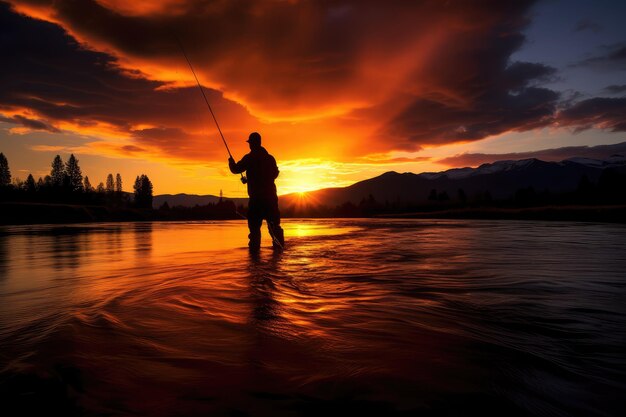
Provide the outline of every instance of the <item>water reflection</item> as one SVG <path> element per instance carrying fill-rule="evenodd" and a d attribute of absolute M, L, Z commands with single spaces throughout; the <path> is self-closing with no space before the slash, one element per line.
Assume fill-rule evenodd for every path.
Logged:
<path fill-rule="evenodd" d="M 57 392 L 73 392 L 76 403 L 90 414 L 135 414 L 278 415 L 329 414 L 338 410 L 365 415 L 421 414 L 540 414 L 543 409 L 555 415 L 614 415 L 626 370 L 619 352 L 626 338 L 624 270 L 626 266 L 626 227 L 611 225 L 497 222 L 342 220 L 296 220 L 284 222 L 290 247 L 284 252 L 272 252 L 269 240 L 258 255 L 247 252 L 245 222 L 138 223 L 7 228 L 0 235 L 0 401 L 7 381 L 17 375 L 37 379 L 43 374 L 63 384 Z M 19 399 L 46 389 L 30 381 L 12 394 Z"/>
<path fill-rule="evenodd" d="M 128 234 L 127 231 L 132 228 L 127 224 L 121 223 L 123 224 L 115 224 L 107 225 L 105 232 L 97 235 L 94 240 L 95 245 L 102 254 L 113 261 L 118 261 L 123 257 L 122 255 L 127 249 L 127 245 L 122 244 L 122 237 L 127 238 Z"/>
<path fill-rule="evenodd" d="M 9 238 L 0 228 L 0 282 L 6 279 L 8 274 L 7 273 L 7 269 L 10 262 L 8 252 L 8 242 Z"/>
<path fill-rule="evenodd" d="M 52 249 L 55 253 L 53 254 L 54 266 L 56 270 L 63 270 L 67 268 L 77 268 L 81 261 L 81 257 L 86 249 L 88 239 L 84 239 L 85 231 L 74 227 L 62 227 L 50 230 L 50 235 L 52 239 Z M 31 240 L 34 236 L 30 235 Z"/>
<path fill-rule="evenodd" d="M 153 243 L 153 235 L 152 237 L 153 226 L 152 222 L 148 222 L 144 223 L 138 222 L 133 225 L 134 238 L 135 242 L 135 256 L 139 258 L 146 258 L 150 257 L 152 251 Z"/>
<path fill-rule="evenodd" d="M 248 271 L 250 279 L 250 291 L 252 303 L 252 309 L 251 322 L 262 330 L 271 329 L 272 323 L 280 318 L 280 305 L 274 297 L 274 292 L 278 289 L 272 279 L 280 275 L 279 264 L 283 255 L 283 251 L 272 251 L 271 255 L 265 256 L 258 252 L 253 252 L 249 253 Z"/>

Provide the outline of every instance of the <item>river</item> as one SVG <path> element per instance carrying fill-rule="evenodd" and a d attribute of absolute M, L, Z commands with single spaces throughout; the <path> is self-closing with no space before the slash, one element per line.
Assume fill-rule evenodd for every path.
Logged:
<path fill-rule="evenodd" d="M 247 227 L 242 221 L 125 223 L 0 227 L 0 396 L 5 410 L 15 410 L 16 415 L 61 413 L 65 415 L 224 415 L 279 416 L 339 414 L 368 416 L 421 415 L 474 415 L 617 416 L 626 413 L 626 226 L 610 224 L 514 221 L 340 219 L 313 220 L 285 220 L 287 247 L 282 253 L 272 251 L 267 236 L 258 256 L 247 253 Z"/>

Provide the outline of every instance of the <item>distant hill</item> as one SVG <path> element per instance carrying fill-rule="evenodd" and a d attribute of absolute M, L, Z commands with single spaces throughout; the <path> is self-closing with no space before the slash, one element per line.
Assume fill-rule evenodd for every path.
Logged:
<path fill-rule="evenodd" d="M 507 160 L 482 165 L 476 168 L 457 168 L 435 173 L 428 172 L 419 174 L 388 172 L 374 178 L 358 182 L 348 187 L 323 189 L 307 193 L 305 201 L 333 206 L 349 202 L 356 204 L 372 195 L 377 202 L 402 202 L 419 203 L 427 201 L 432 189 L 439 193 L 445 192 L 452 198 L 456 197 L 461 189 L 468 198 L 488 192 L 493 199 L 511 198 L 520 189 L 532 187 L 536 192 L 548 191 L 554 193 L 568 192 L 576 189 L 585 174 L 590 182 L 596 182 L 605 169 L 612 168 L 626 174 L 626 157 L 622 155 L 614 155 L 604 160 L 584 158 L 572 158 L 559 162 L 547 162 L 532 158 L 515 161 Z M 302 204 L 303 199 L 301 195 L 296 193 L 281 196 L 281 203 L 288 205 Z"/>
<path fill-rule="evenodd" d="M 429 195 L 433 189 L 438 193 L 447 193 L 451 198 L 455 198 L 461 189 L 470 198 L 488 192 L 493 199 L 503 199 L 513 197 L 518 190 L 531 187 L 537 192 L 547 191 L 557 193 L 572 191 L 576 189 L 582 177 L 586 175 L 589 181 L 596 183 L 605 168 L 612 168 L 626 174 L 626 155 L 614 155 L 606 159 L 572 158 L 558 162 L 548 162 L 537 159 L 509 160 L 484 164 L 476 168 L 456 168 L 440 172 L 412 173 L 400 173 L 391 171 L 370 179 L 364 180 L 344 188 L 327 188 L 309 192 L 304 197 L 298 193 L 284 195 L 279 198 L 282 206 L 298 205 L 304 201 L 311 205 L 320 204 L 335 206 L 350 202 L 356 204 L 372 195 L 377 202 L 395 202 L 422 203 L 428 200 Z M 162 194 L 154 197 L 152 206 L 158 209 L 166 200 L 170 206 L 183 206 L 190 207 L 219 202 L 219 197 L 214 195 L 172 194 Z M 247 205 L 247 198 L 224 198 L 233 201 L 237 205 Z"/>
<path fill-rule="evenodd" d="M 179 206 L 192 207 L 196 205 L 204 206 L 210 203 L 214 204 L 218 202 L 220 198 L 219 196 L 209 195 L 204 195 L 186 194 L 183 193 L 179 194 L 163 194 L 154 196 L 153 201 L 153 208 L 159 208 L 166 200 L 170 207 Z M 232 201 L 237 205 L 244 204 L 242 205 L 247 205 L 247 198 L 228 198 L 224 197 L 223 199 Z"/>

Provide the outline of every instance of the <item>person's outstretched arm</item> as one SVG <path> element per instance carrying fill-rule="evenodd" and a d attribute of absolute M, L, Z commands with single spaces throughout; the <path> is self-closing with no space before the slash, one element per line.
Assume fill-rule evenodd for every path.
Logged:
<path fill-rule="evenodd" d="M 238 174 L 243 172 L 247 170 L 247 155 L 240 160 L 237 164 L 231 156 L 228 161 L 230 171 L 234 174 Z"/>

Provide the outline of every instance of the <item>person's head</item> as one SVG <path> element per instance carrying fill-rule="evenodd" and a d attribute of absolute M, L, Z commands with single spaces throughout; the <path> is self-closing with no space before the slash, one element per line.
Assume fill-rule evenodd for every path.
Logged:
<path fill-rule="evenodd" d="M 261 135 L 257 132 L 252 132 L 249 136 L 249 137 L 247 141 L 249 143 L 250 149 L 252 149 L 257 148 L 261 146 Z"/>

